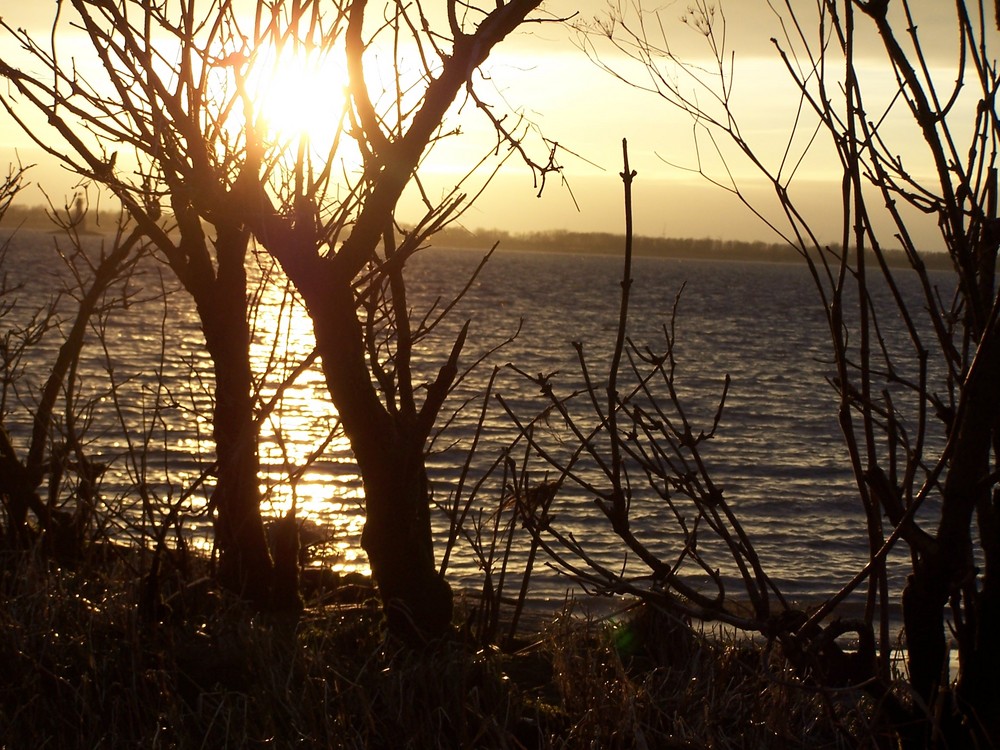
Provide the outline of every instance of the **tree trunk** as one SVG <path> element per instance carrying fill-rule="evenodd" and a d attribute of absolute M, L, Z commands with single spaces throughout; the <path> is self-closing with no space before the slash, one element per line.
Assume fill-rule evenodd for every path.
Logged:
<path fill-rule="evenodd" d="M 429 497 L 427 480 L 421 465 L 418 472 L 411 471 L 409 467 L 400 466 L 398 462 L 390 461 L 378 470 L 368 469 L 367 476 L 375 475 L 375 481 L 365 481 L 367 519 L 362 537 L 362 545 L 368 555 L 374 578 L 378 586 L 389 631 L 411 644 L 418 645 L 447 633 L 450 629 L 453 607 L 453 596 L 450 586 L 437 572 L 434 560 L 429 515 Z M 390 481 L 382 482 L 377 477 L 386 477 Z"/>
<path fill-rule="evenodd" d="M 216 514 L 215 522 L 216 536 L 220 554 L 219 577 L 222 584 L 246 597 L 257 605 L 265 606 L 269 604 L 272 567 L 260 510 L 260 498 L 258 473 L 259 463 L 249 388 L 243 389 L 249 369 L 243 367 L 246 354 L 234 360 L 226 357 L 235 353 L 236 348 L 217 341 L 207 345 L 215 363 L 216 391 L 213 432 L 215 441 L 218 466 L 216 484 L 210 500 Z M 238 338 L 236 331 L 229 331 L 233 338 Z"/>
<path fill-rule="evenodd" d="M 396 409 L 393 393 L 385 393 L 385 405 L 373 385 L 354 285 L 356 277 L 375 256 L 385 228 L 392 226 L 396 205 L 459 92 L 470 83 L 472 73 L 487 59 L 494 46 L 525 21 L 540 0 L 513 0 L 499 4 L 479 21 L 473 33 L 464 33 L 455 15 L 450 20 L 455 43 L 437 71 L 427 70 L 428 80 L 422 102 L 398 133 L 385 134 L 368 100 L 363 73 L 365 1 L 352 2 L 346 41 L 354 106 L 363 124 L 364 151 L 371 149 L 371 184 L 350 233 L 335 254 L 320 253 L 327 239 L 307 220 L 296 220 L 274 208 L 259 175 L 259 165 L 249 160 L 231 192 L 233 209 L 280 264 L 303 298 L 313 324 L 327 385 L 353 450 L 364 485 L 367 517 L 363 539 L 390 629 L 405 639 L 419 642 L 445 634 L 451 622 L 452 592 L 434 566 L 429 511 L 429 492 L 422 454 L 427 434 L 454 375 L 452 360 L 432 388 L 435 392 L 417 415 L 411 391 L 401 395 L 413 408 Z"/>
<path fill-rule="evenodd" d="M 400 414 L 391 415 L 379 399 L 368 369 L 361 325 L 357 315 L 351 285 L 331 280 L 326 286 L 328 293 L 320 303 L 309 305 L 327 384 L 353 449 L 364 486 L 366 501 L 366 522 L 362 538 L 380 594 L 389 630 L 409 643 L 417 644 L 445 635 L 452 621 L 452 591 L 435 568 L 429 509 L 429 487 L 424 467 L 423 438 Z"/>
<path fill-rule="evenodd" d="M 961 699 L 959 709 L 968 719 L 960 729 L 957 717 L 945 717 L 945 737 L 954 732 L 984 736 L 987 723 L 1000 713 L 995 682 L 998 654 L 994 641 L 998 630 L 996 592 L 990 569 L 982 590 L 977 592 L 975 564 L 972 551 L 971 527 L 976 509 L 981 509 L 980 517 L 990 514 L 990 457 L 1000 400 L 1000 327 L 986 330 L 965 381 L 962 396 L 950 439 L 952 446 L 942 497 L 941 515 L 933 553 L 921 555 L 903 593 L 903 609 L 911 683 L 927 705 L 934 708 L 941 696 L 942 676 L 946 677 L 948 652 L 945 637 L 945 605 L 952 600 L 960 663 L 958 693 Z"/>
<path fill-rule="evenodd" d="M 990 326 L 984 334 L 963 394 L 969 401 L 968 418 L 959 437 L 952 469 L 959 466 L 964 473 L 955 490 L 964 501 L 956 513 L 956 523 L 965 522 L 968 541 L 967 555 L 964 561 L 954 560 L 952 564 L 962 576 L 954 581 L 961 594 L 963 621 L 957 631 L 961 666 L 957 692 L 973 733 L 991 746 L 1000 746 L 1000 685 L 996 679 L 1000 669 L 1000 644 L 996 641 L 1000 630 L 1000 589 L 996 581 L 998 559 L 997 494 L 991 492 L 991 452 L 1000 446 L 1000 328 L 996 323 L 997 304 L 995 300 Z M 977 587 L 976 577 L 980 572 L 972 555 L 971 533 L 973 517 L 977 517 L 983 553 L 981 584 Z M 943 515 L 939 537 L 943 549 L 950 549 L 949 542 L 954 535 L 948 532 Z M 946 494 L 952 487 L 950 471 L 946 485 Z"/>
<path fill-rule="evenodd" d="M 246 271 L 244 265 L 249 235 L 238 229 L 217 227 L 216 249 L 217 269 L 213 280 L 211 267 L 192 265 L 193 274 L 182 275 L 181 279 L 195 300 L 208 351 L 212 359 L 216 383 L 213 428 L 217 459 L 217 479 L 210 501 L 215 513 L 216 539 L 220 553 L 219 582 L 261 607 L 271 607 L 273 569 L 260 510 L 259 462 L 252 396 L 252 376 L 249 355 L 250 333 L 248 320 Z M 207 248 L 203 254 L 196 252 L 196 256 L 207 260 Z"/>

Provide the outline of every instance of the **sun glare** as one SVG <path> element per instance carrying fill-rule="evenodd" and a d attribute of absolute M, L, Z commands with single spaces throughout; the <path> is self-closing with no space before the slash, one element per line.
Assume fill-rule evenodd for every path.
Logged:
<path fill-rule="evenodd" d="M 305 137 L 317 148 L 328 147 L 340 125 L 346 97 L 347 75 L 342 62 L 328 55 L 310 54 L 303 50 L 286 49 L 281 51 L 271 50 L 256 59 L 248 82 L 268 137 L 272 141 L 290 141 Z"/>

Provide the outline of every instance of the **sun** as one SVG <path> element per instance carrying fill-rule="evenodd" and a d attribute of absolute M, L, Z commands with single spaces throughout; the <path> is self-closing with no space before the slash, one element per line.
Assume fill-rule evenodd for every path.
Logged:
<path fill-rule="evenodd" d="M 285 143 L 306 138 L 316 147 L 331 143 L 342 124 L 345 105 L 347 98 L 348 77 L 342 60 L 336 58 L 331 54 L 305 48 L 287 46 L 280 50 L 269 48 L 256 56 L 247 81 L 247 85 L 257 111 L 258 122 L 267 140 L 273 143 Z"/>

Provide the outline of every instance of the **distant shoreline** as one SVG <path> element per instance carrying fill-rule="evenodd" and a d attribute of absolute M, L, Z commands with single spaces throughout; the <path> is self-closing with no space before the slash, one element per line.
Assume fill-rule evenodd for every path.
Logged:
<path fill-rule="evenodd" d="M 445 228 L 428 241 L 432 247 L 469 249 L 485 251 L 498 244 L 500 250 L 561 253 L 579 255 L 619 255 L 624 252 L 625 236 L 595 232 L 589 233 L 558 230 L 541 232 L 513 233 L 502 230 L 481 230 L 471 231 L 459 228 Z M 799 252 L 785 244 L 705 238 L 680 238 L 636 236 L 631 243 L 635 257 L 644 257 L 741 262 L 800 263 L 803 259 Z M 942 252 L 924 252 L 921 257 L 929 270 L 949 270 L 953 267 L 949 254 Z M 890 267 L 907 268 L 909 263 L 904 252 L 898 249 L 882 250 Z"/>
<path fill-rule="evenodd" d="M 625 245 L 624 235 L 600 232 L 576 232 L 565 230 L 518 232 L 495 229 L 470 230 L 459 227 L 447 227 L 433 236 L 427 243 L 433 247 L 486 251 L 496 245 L 502 250 L 557 253 L 579 255 L 620 255 Z M 716 238 L 683 238 L 635 236 L 632 243 L 634 256 L 644 257 L 746 262 L 801 263 L 803 257 L 789 245 L 759 241 L 724 240 Z M 11 206 L 0 229 L 12 232 L 23 230 L 54 232 L 61 231 L 43 206 Z M 99 215 L 87 214 L 85 225 L 77 232 L 90 236 L 114 233 L 117 214 L 105 211 Z M 950 257 L 945 252 L 923 252 L 922 257 L 927 268 L 933 270 L 949 270 L 953 268 Z M 910 267 L 903 250 L 893 249 L 883 250 L 888 265 L 899 268 Z"/>

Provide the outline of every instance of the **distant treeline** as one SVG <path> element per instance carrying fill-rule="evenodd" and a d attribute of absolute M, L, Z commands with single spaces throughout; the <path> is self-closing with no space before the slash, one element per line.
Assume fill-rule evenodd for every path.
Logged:
<path fill-rule="evenodd" d="M 430 242 L 434 246 L 485 250 L 498 243 L 502 249 L 514 250 L 611 255 L 623 252 L 625 236 L 611 233 L 558 230 L 526 232 L 513 232 L 495 229 L 473 231 L 453 225 L 438 232 Z M 788 245 L 758 241 L 727 240 L 707 238 L 676 238 L 637 236 L 633 238 L 633 252 L 639 256 L 719 260 L 730 260 L 792 263 L 801 261 L 801 256 Z M 11 205 L 4 219 L 4 228 L 57 229 L 48 207 Z M 114 230 L 118 214 L 114 211 L 96 211 L 92 209 L 85 214 L 82 228 L 87 231 L 109 232 Z M 950 269 L 952 264 L 946 253 L 928 251 L 923 257 L 928 269 Z M 896 249 L 887 249 L 885 255 L 890 265 L 900 267 L 908 266 L 904 253 Z M 59 208 L 63 222 L 72 209 Z"/>
<path fill-rule="evenodd" d="M 449 227 L 436 234 L 431 242 L 434 246 L 476 249 L 488 249 L 496 243 L 503 249 L 532 251 L 561 252 L 576 254 L 618 254 L 623 252 L 625 236 L 608 233 L 589 233 L 561 230 L 514 233 L 502 230 L 482 230 L 472 231 L 458 227 Z M 801 262 L 801 255 L 788 245 L 758 241 L 727 240 L 707 238 L 679 238 L 636 236 L 633 240 L 633 252 L 640 256 L 719 260 L 733 260 L 771 262 Z M 926 267 L 936 269 L 951 269 L 951 261 L 946 253 L 928 252 L 923 255 Z M 909 265 L 902 250 L 889 249 L 884 251 L 888 264 L 898 267 Z"/>
<path fill-rule="evenodd" d="M 72 217 L 80 220 L 79 230 L 98 232 L 113 232 L 120 212 L 107 210 L 99 211 L 92 208 L 83 213 L 77 206 L 57 206 L 54 213 L 49 206 L 35 205 L 29 206 L 14 204 L 9 207 L 3 218 L 3 229 L 14 229 L 21 227 L 28 229 L 58 230 L 59 226 L 53 219 L 54 214 L 58 217 L 60 222 L 66 223 Z"/>

